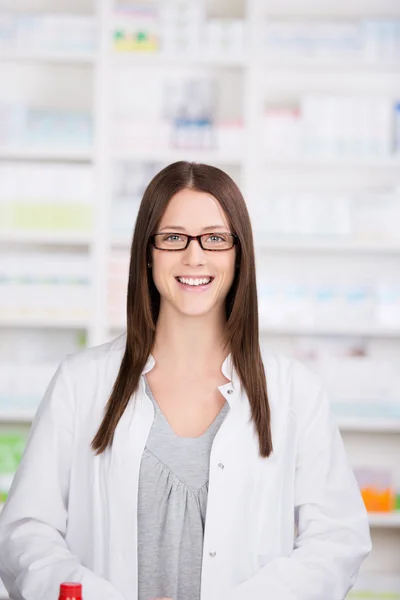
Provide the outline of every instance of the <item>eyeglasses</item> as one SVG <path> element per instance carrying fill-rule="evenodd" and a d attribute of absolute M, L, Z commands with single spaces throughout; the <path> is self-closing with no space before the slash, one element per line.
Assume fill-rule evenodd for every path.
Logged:
<path fill-rule="evenodd" d="M 236 243 L 237 245 L 238 238 L 235 234 L 229 233 L 206 233 L 198 236 L 194 236 L 178 233 L 157 233 L 150 237 L 150 241 L 156 249 L 167 251 L 181 251 L 186 249 L 192 240 L 197 240 L 203 250 L 210 251 L 223 251 L 231 249 Z"/>

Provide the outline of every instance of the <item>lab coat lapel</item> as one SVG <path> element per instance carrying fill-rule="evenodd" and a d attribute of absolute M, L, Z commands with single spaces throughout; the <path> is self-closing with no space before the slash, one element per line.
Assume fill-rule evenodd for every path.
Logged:
<path fill-rule="evenodd" d="M 151 401 L 144 393 L 144 383 L 141 377 L 138 392 L 130 401 L 116 429 L 111 454 L 109 485 L 109 494 L 112 499 L 110 503 L 109 526 L 110 538 L 109 542 L 110 554 L 110 580 L 117 582 L 119 588 L 126 598 L 131 597 L 131 591 L 137 589 L 138 584 L 137 561 L 137 514 L 135 508 L 137 506 L 139 475 L 142 456 L 154 417 L 154 410 Z"/>

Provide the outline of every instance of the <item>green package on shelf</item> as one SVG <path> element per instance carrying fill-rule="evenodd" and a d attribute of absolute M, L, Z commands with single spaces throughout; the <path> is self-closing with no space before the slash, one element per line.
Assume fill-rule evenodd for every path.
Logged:
<path fill-rule="evenodd" d="M 6 501 L 13 477 L 21 461 L 26 442 L 26 436 L 20 433 L 0 433 L 0 503 L 4 503 Z"/>

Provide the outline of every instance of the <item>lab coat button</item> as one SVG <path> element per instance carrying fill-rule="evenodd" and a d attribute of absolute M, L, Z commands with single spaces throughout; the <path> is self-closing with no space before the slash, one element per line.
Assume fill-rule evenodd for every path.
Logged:
<path fill-rule="evenodd" d="M 218 465 L 218 469 L 219 467 L 222 471 L 224 468 L 224 464 L 220 463 Z"/>
<path fill-rule="evenodd" d="M 227 392 L 228 394 L 232 394 L 233 392 L 233 390 L 232 389 L 228 389 Z"/>
<path fill-rule="evenodd" d="M 210 557 L 213 558 L 216 556 L 216 551 L 210 551 L 209 554 Z"/>

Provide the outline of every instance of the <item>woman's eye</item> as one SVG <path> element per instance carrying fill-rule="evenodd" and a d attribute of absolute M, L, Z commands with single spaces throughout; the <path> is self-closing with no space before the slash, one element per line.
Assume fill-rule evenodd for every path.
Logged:
<path fill-rule="evenodd" d="M 163 239 L 166 241 L 177 241 L 181 239 L 180 236 L 173 234 L 167 236 Z"/>
<path fill-rule="evenodd" d="M 209 237 L 210 240 L 214 242 L 217 242 L 224 241 L 224 240 L 221 236 L 215 235 L 213 235 Z"/>

